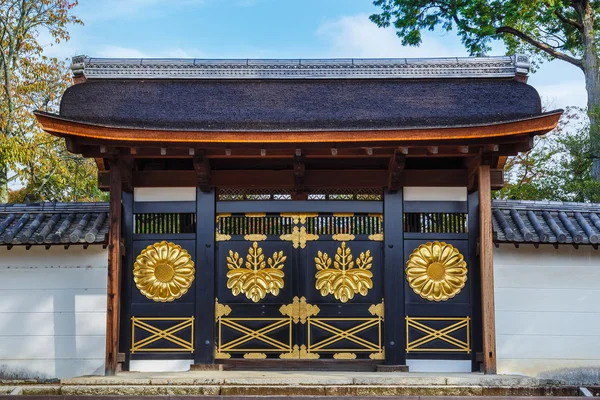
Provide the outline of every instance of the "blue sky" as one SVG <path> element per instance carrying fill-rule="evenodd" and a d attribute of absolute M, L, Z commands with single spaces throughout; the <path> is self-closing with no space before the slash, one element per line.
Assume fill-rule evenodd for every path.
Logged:
<path fill-rule="evenodd" d="M 467 55 L 454 33 L 427 33 L 420 48 L 403 47 L 392 29 L 379 29 L 367 19 L 376 10 L 371 0 L 80 0 L 76 12 L 86 25 L 71 28 L 71 41 L 51 46 L 51 40 L 42 35 L 42 42 L 47 41 L 46 54 L 61 57 L 69 57 L 79 54 L 100 57 L 265 58 L 409 57 L 438 57 Z M 571 105 L 584 106 L 586 102 L 583 74 L 576 68 L 561 61 L 554 61 L 542 65 L 538 71 L 530 77 L 529 83 L 537 88 L 549 109 Z M 499 43 L 490 55 L 504 55 L 503 48 Z"/>

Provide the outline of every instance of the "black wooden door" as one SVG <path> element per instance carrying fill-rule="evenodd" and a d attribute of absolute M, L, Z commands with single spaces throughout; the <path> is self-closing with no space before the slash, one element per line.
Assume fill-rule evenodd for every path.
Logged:
<path fill-rule="evenodd" d="M 128 360 L 182 358 L 192 359 L 195 351 L 194 327 L 196 318 L 196 270 L 203 267 L 196 264 L 196 202 L 134 202 L 131 216 L 128 234 L 132 238 L 128 244 L 126 262 L 123 267 L 123 318 L 121 322 L 123 329 L 122 348 L 127 355 Z"/>
<path fill-rule="evenodd" d="M 216 359 L 242 358 L 253 359 L 275 358 L 282 359 L 371 359 L 382 360 L 384 356 L 383 342 L 382 215 L 328 214 L 241 215 L 221 215 L 217 217 L 216 306 Z"/>
<path fill-rule="evenodd" d="M 468 360 L 467 366 L 475 359 L 472 348 L 473 334 L 472 288 L 475 283 L 474 272 L 477 263 L 471 258 L 467 202 L 404 202 L 404 253 L 405 257 L 404 278 L 406 337 L 406 349 L 407 359 L 423 359 Z"/>

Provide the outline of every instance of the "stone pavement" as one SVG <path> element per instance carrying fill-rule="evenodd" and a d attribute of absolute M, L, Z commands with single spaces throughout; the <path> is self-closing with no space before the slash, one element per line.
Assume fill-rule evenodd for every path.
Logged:
<path fill-rule="evenodd" d="M 350 396 L 551 396 L 579 396 L 579 388 L 562 386 L 557 382 L 522 376 L 496 375 L 485 375 L 477 373 L 452 373 L 444 374 L 422 373 L 378 372 L 310 372 L 288 371 L 284 372 L 264 371 L 190 371 L 188 372 L 124 372 L 112 377 L 98 376 L 85 376 L 64 380 L 58 385 L 20 385 L 20 393 L 24 395 L 103 396 L 110 395 L 132 396 L 181 395 L 212 396 L 323 396 L 331 397 Z"/>
<path fill-rule="evenodd" d="M 122 372 L 115 376 L 85 376 L 62 380 L 62 385 L 279 385 L 314 385 L 318 386 L 347 385 L 384 385 L 407 386 L 437 386 L 441 385 L 450 386 L 537 386 L 557 383 L 552 381 L 517 375 L 486 375 L 479 373 L 448 373 L 376 372 L 347 372 L 301 371 L 197 371 L 175 372 Z"/>

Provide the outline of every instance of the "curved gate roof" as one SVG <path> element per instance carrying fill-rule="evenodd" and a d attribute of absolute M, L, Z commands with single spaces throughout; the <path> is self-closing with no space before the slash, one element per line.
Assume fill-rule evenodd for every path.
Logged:
<path fill-rule="evenodd" d="M 421 59 L 271 60 L 170 60 L 74 58 L 72 68 L 77 83 L 64 92 L 59 115 L 35 112 L 45 129 L 53 133 L 113 140 L 200 141 L 246 141 L 245 136 L 203 136 L 202 132 L 234 132 L 277 133 L 277 135 L 259 135 L 250 139 L 256 142 L 281 141 L 286 142 L 301 141 L 362 140 L 361 131 L 394 131 L 392 135 L 379 135 L 369 140 L 421 140 L 466 139 L 528 133 L 544 133 L 554 127 L 562 110 L 542 114 L 540 98 L 536 90 L 525 83 L 530 63 L 525 56 L 508 57 Z M 301 134 L 314 131 L 335 133 L 329 136 Z M 196 132 L 196 135 L 177 135 L 176 132 Z M 344 135 L 346 131 L 358 132 L 356 136 Z M 489 133 L 477 128 L 494 127 Z"/>

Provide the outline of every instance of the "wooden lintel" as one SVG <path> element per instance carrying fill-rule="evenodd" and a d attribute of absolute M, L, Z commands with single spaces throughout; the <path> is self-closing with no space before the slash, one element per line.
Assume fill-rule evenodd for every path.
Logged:
<path fill-rule="evenodd" d="M 406 156 L 397 150 L 394 154 L 390 160 L 388 168 L 388 182 L 387 186 L 389 191 L 392 192 L 399 190 L 401 182 L 402 173 L 405 167 L 406 161 Z"/>
<path fill-rule="evenodd" d="M 304 173 L 304 185 L 306 190 L 320 188 L 330 188 L 387 187 L 389 180 L 389 171 L 385 169 L 329 170 L 312 170 L 306 169 Z M 211 170 L 211 187 L 247 187 L 294 188 L 294 170 Z M 399 182 L 399 186 L 429 186 L 452 187 L 467 185 L 467 169 L 411 170 L 404 169 Z M 134 187 L 195 187 L 197 183 L 196 170 L 161 170 L 159 171 L 133 171 Z M 108 171 L 100 171 L 98 175 L 100 188 L 105 190 L 109 188 L 110 176 Z"/>

